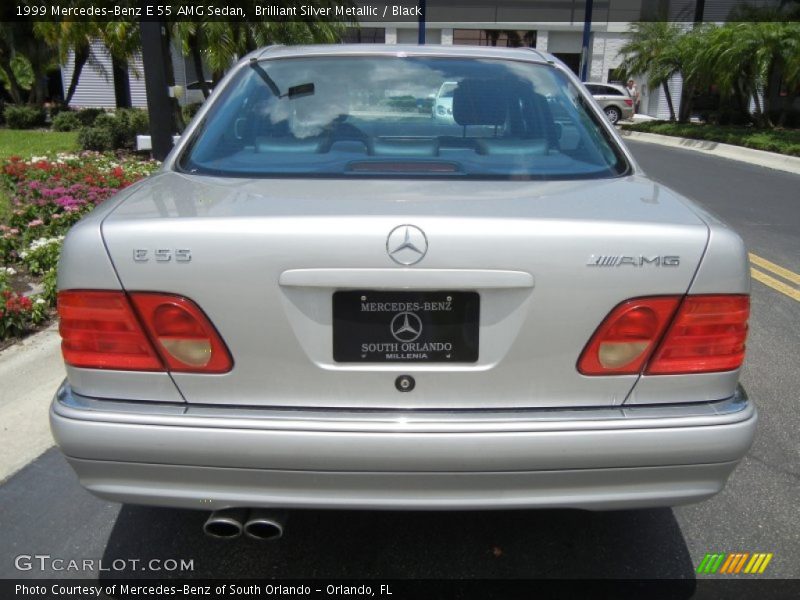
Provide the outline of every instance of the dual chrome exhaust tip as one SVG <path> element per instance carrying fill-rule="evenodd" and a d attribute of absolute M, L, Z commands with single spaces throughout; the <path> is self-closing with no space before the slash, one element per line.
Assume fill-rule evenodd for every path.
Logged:
<path fill-rule="evenodd" d="M 203 527 L 204 533 L 210 537 L 221 539 L 233 539 L 243 535 L 252 539 L 261 540 L 276 540 L 283 536 L 286 519 L 286 513 L 265 509 L 230 508 L 215 511 L 210 515 Z"/>

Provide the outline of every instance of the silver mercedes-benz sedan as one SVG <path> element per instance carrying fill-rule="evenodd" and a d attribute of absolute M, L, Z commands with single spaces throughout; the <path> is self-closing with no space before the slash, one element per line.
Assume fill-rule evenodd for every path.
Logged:
<path fill-rule="evenodd" d="M 281 521 L 268 510 L 285 508 L 474 509 L 565 507 L 596 509 L 660 506 L 703 500 L 720 491 L 753 440 L 757 410 L 738 385 L 749 316 L 749 265 L 741 238 L 712 215 L 644 175 L 602 112 L 577 79 L 555 57 L 528 49 L 345 45 L 269 48 L 245 57 L 216 89 L 157 174 L 109 199 L 67 235 L 59 270 L 60 329 L 68 377 L 52 402 L 51 429 L 85 488 L 112 501 L 215 510 L 206 528 L 216 535 L 277 535 Z M 452 121 L 433 118 L 428 100 L 447 82 L 453 82 Z"/>

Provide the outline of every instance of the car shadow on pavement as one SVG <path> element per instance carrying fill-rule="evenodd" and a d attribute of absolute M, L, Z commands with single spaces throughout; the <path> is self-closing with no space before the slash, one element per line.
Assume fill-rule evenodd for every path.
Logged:
<path fill-rule="evenodd" d="M 276 541 L 256 541 L 241 537 L 230 541 L 207 538 L 201 529 L 209 513 L 127 505 L 120 511 L 103 556 L 104 565 L 118 559 L 194 559 L 192 572 L 112 571 L 106 577 L 277 578 L 591 578 L 682 579 L 687 598 L 694 592 L 694 567 L 679 526 L 671 509 L 601 512 L 558 510 L 451 512 L 291 511 L 283 538 Z"/>

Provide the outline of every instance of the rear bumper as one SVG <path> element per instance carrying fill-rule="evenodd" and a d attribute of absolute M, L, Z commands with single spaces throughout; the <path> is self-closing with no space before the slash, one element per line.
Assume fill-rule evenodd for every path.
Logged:
<path fill-rule="evenodd" d="M 752 443 L 757 417 L 755 408 L 742 392 L 725 401 L 679 405 L 622 407 L 604 409 L 393 413 L 388 411 L 328 412 L 245 408 L 241 409 L 91 399 L 74 394 L 66 383 L 58 392 L 51 409 L 51 426 L 55 437 L 85 487 L 97 495 L 117 501 L 212 510 L 235 505 L 322 508 L 449 509 L 559 507 L 602 509 L 671 505 L 700 500 L 717 493 Z"/>

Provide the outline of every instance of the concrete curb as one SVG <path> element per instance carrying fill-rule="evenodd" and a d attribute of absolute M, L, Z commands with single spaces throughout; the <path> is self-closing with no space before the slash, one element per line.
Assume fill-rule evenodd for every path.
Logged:
<path fill-rule="evenodd" d="M 750 164 L 800 175 L 800 157 L 790 156 L 705 140 L 701 140 L 625 130 L 619 130 L 620 135 L 630 140 L 656 144 L 690 150 Z"/>
<path fill-rule="evenodd" d="M 0 352 L 0 437 L 0 483 L 28 464 L 54 444 L 49 427 L 49 406 L 56 389 L 66 375 L 60 351 L 60 339 L 56 323 L 46 329 Z"/>

